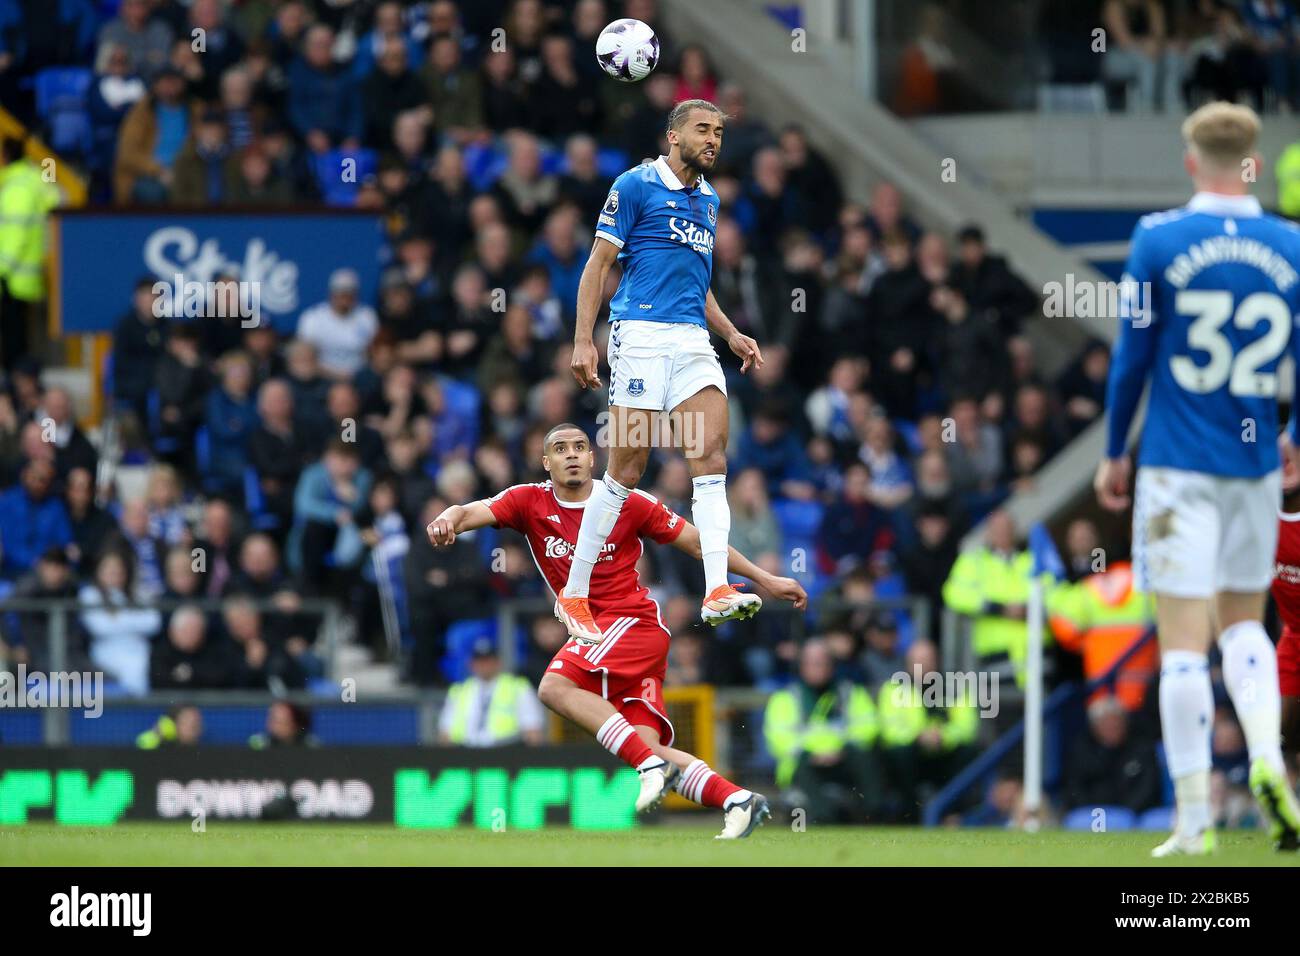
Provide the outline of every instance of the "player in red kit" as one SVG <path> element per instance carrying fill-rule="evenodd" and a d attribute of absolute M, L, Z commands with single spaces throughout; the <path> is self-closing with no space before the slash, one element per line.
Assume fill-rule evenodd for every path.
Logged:
<path fill-rule="evenodd" d="M 603 639 L 595 643 L 572 638 L 553 658 L 537 692 L 543 704 L 595 735 L 601 745 L 640 772 L 639 812 L 655 806 L 672 786 L 687 799 L 724 810 L 723 839 L 745 837 L 771 814 L 766 799 L 723 778 L 701 760 L 672 746 L 675 734 L 661 699 L 670 635 L 660 619 L 659 608 L 639 579 L 636 567 L 646 538 L 700 556 L 698 529 L 649 494 L 634 489 L 608 535 L 592 571 L 591 608 Z M 524 535 L 536 564 L 554 593 L 565 586 L 585 505 L 591 493 L 595 455 L 586 433 L 566 423 L 553 428 L 545 438 L 543 466 L 552 479 L 541 483 L 516 485 L 487 500 L 452 506 L 430 523 L 427 530 L 434 547 L 452 544 L 457 534 L 490 525 L 514 529 Z M 731 548 L 728 569 L 749 578 L 775 596 L 805 608 L 807 596 L 798 582 L 763 571 Z"/>
<path fill-rule="evenodd" d="M 1279 513 L 1279 531 L 1271 592 L 1284 626 L 1277 648 L 1277 661 L 1281 699 L 1281 724 L 1283 751 L 1290 754 L 1300 753 L 1300 472 L 1285 455 L 1282 467 L 1282 504 Z"/>

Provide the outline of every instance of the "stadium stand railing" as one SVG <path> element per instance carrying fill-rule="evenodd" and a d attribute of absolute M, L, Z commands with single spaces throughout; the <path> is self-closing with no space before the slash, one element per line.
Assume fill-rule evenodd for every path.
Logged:
<path fill-rule="evenodd" d="M 1023 717 L 961 771 L 924 806 L 921 823 L 926 826 L 937 826 L 942 822 L 946 810 L 951 806 L 971 787 L 986 781 L 999 765 L 1024 740 L 1025 722 Z M 1155 629 L 1151 628 L 1138 637 L 1111 665 L 1104 673 L 1084 683 L 1068 683 L 1060 686 L 1048 696 L 1042 707 L 1044 725 L 1057 724 L 1065 714 L 1066 708 L 1101 688 L 1113 688 L 1120 670 L 1131 658 L 1156 637 Z M 1060 766 L 1060 761 L 1045 760 L 1045 767 Z M 1055 781 L 1045 778 L 1048 791 Z M 1056 742 L 1060 744 L 1059 733 Z"/>

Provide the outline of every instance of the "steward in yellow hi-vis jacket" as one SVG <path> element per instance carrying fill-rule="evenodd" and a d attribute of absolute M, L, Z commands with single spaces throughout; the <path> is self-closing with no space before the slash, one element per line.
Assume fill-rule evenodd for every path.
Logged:
<path fill-rule="evenodd" d="M 1277 185 L 1278 207 L 1282 214 L 1292 219 L 1300 219 L 1300 142 L 1293 143 L 1283 150 L 1276 163 L 1275 170 Z"/>
<path fill-rule="evenodd" d="M 1129 562 L 1113 562 L 1107 570 L 1089 576 L 1074 584 L 1061 584 L 1049 592 L 1047 600 L 1049 623 L 1059 646 L 1082 656 L 1084 676 L 1089 680 L 1104 674 L 1118 657 L 1154 623 L 1154 603 L 1151 596 L 1136 589 Z M 1159 666 L 1157 644 L 1153 639 L 1124 664 L 1116 678 L 1115 694 L 1131 714 L 1141 707 L 1146 689 Z M 1093 697 L 1104 696 L 1109 692 L 1101 688 Z"/>
<path fill-rule="evenodd" d="M 0 158 L 0 278 L 11 297 L 26 302 L 36 302 L 45 298 L 44 270 L 47 247 L 47 225 L 49 213 L 57 205 L 59 196 L 57 188 L 44 180 L 40 167 L 22 155 L 21 141 L 6 139 Z"/>
<path fill-rule="evenodd" d="M 1017 683 L 1023 683 L 1023 668 L 1027 645 L 1026 609 L 1029 599 L 1033 562 L 1030 551 L 1016 549 L 1014 523 L 1006 511 L 996 510 L 988 517 L 984 545 L 961 553 L 955 563 L 943 588 L 945 606 L 970 618 L 972 647 L 981 668 L 990 668 L 1008 661 L 1013 665 Z M 1044 641 L 1048 635 L 1048 629 L 1044 627 Z"/>
<path fill-rule="evenodd" d="M 922 804 L 976 755 L 979 713 L 969 689 L 947 686 L 938 667 L 938 651 L 930 641 L 915 640 L 907 652 L 905 672 L 881 686 L 877 705 L 880 751 L 889 784 L 890 798 L 899 801 L 890 816 L 903 823 L 917 820 Z"/>
<path fill-rule="evenodd" d="M 792 806 L 806 809 L 810 823 L 863 822 L 876 818 L 881 797 L 882 776 L 874 749 L 878 728 L 874 702 L 865 687 L 851 681 L 835 679 L 833 657 L 823 640 L 806 641 L 800 652 L 798 681 L 769 697 L 764 716 L 764 735 L 768 750 L 777 762 L 776 779 Z"/>

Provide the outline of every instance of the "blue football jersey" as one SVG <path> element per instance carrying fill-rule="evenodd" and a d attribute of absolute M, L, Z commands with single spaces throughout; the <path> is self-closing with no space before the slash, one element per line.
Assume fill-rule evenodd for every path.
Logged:
<path fill-rule="evenodd" d="M 1125 451 L 1129 429 L 1146 380 L 1151 380 L 1150 398 L 1137 463 L 1228 477 L 1258 477 L 1278 468 L 1278 362 L 1288 349 L 1297 350 L 1292 330 L 1300 306 L 1300 230 L 1287 221 L 1264 213 L 1255 197 L 1198 193 L 1185 207 L 1144 217 L 1135 228 L 1121 298 L 1125 301 L 1107 389 L 1108 426 L 1107 454 L 1115 458 Z M 1296 439 L 1296 414 L 1291 415 L 1291 436 Z"/>
<path fill-rule="evenodd" d="M 597 221 L 596 235 L 618 246 L 623 275 L 610 304 L 610 321 L 638 319 L 674 323 L 691 323 L 706 327 L 705 302 L 710 283 L 715 230 L 720 202 L 715 192 L 701 176 L 694 188 L 687 189 L 670 169 L 664 156 L 624 172 L 615 181 Z"/>

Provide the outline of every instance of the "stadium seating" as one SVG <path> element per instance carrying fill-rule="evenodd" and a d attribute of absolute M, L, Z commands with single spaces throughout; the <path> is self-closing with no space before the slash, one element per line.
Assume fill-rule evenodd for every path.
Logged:
<path fill-rule="evenodd" d="M 1139 816 L 1134 828 L 1139 830 L 1162 831 L 1170 831 L 1173 827 L 1175 810 L 1174 806 L 1164 806 L 1145 811 Z"/>
<path fill-rule="evenodd" d="M 353 207 L 361 183 L 377 172 L 378 160 L 376 151 L 371 149 L 359 149 L 351 151 L 336 149 L 322 153 L 314 158 L 313 171 L 324 201 L 327 205 L 339 207 Z M 356 165 L 344 176 L 345 164 L 349 159 Z"/>
<path fill-rule="evenodd" d="M 243 488 L 245 508 L 248 513 L 251 527 L 259 531 L 272 531 L 279 530 L 281 523 L 279 516 L 268 510 L 258 474 L 255 468 L 248 466 L 243 471 Z"/>
<path fill-rule="evenodd" d="M 801 548 L 811 569 L 815 563 L 817 534 L 825 514 L 825 506 L 817 501 L 778 499 L 772 503 L 772 511 L 781 532 L 783 553 L 788 555 Z"/>
<path fill-rule="evenodd" d="M 80 67 L 58 67 L 42 70 L 35 78 L 36 105 L 37 113 L 44 125 L 49 146 L 58 153 L 70 156 L 81 156 L 90 148 L 90 123 L 86 108 L 86 97 L 93 78 L 92 69 Z"/>
<path fill-rule="evenodd" d="M 456 621 L 448 627 L 445 635 L 446 653 L 441 663 L 442 670 L 447 679 L 454 682 L 462 680 L 469 675 L 469 666 L 474 644 L 483 638 L 498 643 L 504 637 L 498 633 L 497 621 L 493 618 Z M 523 628 L 519 626 L 514 634 L 516 659 L 522 659 L 527 649 L 527 636 Z"/>
<path fill-rule="evenodd" d="M 155 389 L 151 389 L 146 396 L 147 426 L 153 448 L 159 455 L 166 456 L 174 455 L 180 448 L 180 441 L 174 437 L 163 434 L 161 412 L 161 402 L 159 392 Z"/>

